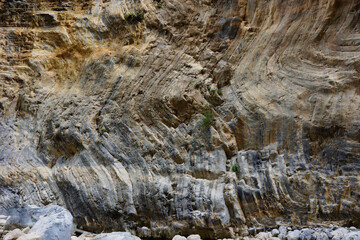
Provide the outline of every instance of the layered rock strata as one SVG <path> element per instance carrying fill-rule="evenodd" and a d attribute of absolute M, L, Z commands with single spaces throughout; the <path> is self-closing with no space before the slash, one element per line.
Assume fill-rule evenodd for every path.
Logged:
<path fill-rule="evenodd" d="M 360 225 L 360 107 L 360 50 L 359 2 L 352 0 L 287 1 L 283 0 L 230 0 L 224 1 L 146 0 L 136 1 L 122 0 L 62 1 L 13 0 L 0 2 L 0 120 L 0 205 L 4 210 L 24 204 L 46 205 L 51 203 L 65 206 L 72 214 L 77 225 L 94 232 L 125 230 L 146 237 L 168 237 L 198 233 L 203 237 L 214 238 L 240 234 L 249 226 L 273 226 L 283 223 L 298 225 L 329 223 Z"/>

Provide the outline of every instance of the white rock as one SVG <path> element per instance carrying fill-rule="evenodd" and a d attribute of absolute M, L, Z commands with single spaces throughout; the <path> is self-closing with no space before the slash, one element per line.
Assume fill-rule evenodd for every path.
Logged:
<path fill-rule="evenodd" d="M 286 238 L 285 234 L 280 233 L 278 236 L 278 238 L 282 240 Z"/>
<path fill-rule="evenodd" d="M 201 239 L 200 235 L 196 234 L 193 234 L 189 236 L 188 235 L 187 240 L 201 240 Z"/>
<path fill-rule="evenodd" d="M 298 230 L 294 230 L 296 231 L 292 231 L 288 232 L 287 239 L 290 240 L 296 240 L 300 239 L 300 233 L 302 233 Z"/>
<path fill-rule="evenodd" d="M 355 231 L 357 232 L 351 232 L 347 234 L 344 236 L 344 240 L 360 240 L 360 231 Z"/>
<path fill-rule="evenodd" d="M 26 234 L 29 233 L 30 229 L 30 227 L 25 227 L 27 228 L 22 229 L 22 232 Z"/>
<path fill-rule="evenodd" d="M 271 235 L 275 237 L 277 237 L 280 233 L 278 229 L 274 229 L 271 231 Z"/>
<path fill-rule="evenodd" d="M 261 232 L 257 234 L 256 237 L 257 239 L 264 240 L 269 239 L 271 237 L 271 233 L 265 232 Z"/>
<path fill-rule="evenodd" d="M 45 239 L 38 235 L 34 233 L 31 233 L 24 235 L 17 239 L 18 240 L 45 240 Z"/>
<path fill-rule="evenodd" d="M 343 238 L 349 231 L 345 228 L 341 227 L 339 228 L 334 231 L 330 232 L 331 236 L 332 234 L 332 239 L 335 240 L 339 240 Z"/>
<path fill-rule="evenodd" d="M 326 233 L 322 232 L 316 232 L 312 235 L 317 239 L 315 240 L 329 240 L 328 235 Z"/>
<path fill-rule="evenodd" d="M 15 229 L 11 231 L 4 236 L 3 240 L 11 240 L 16 239 L 26 234 L 24 233 L 19 229 Z"/>
<path fill-rule="evenodd" d="M 111 232 L 113 233 L 100 234 L 96 236 L 93 240 L 136 240 L 141 239 L 137 237 L 132 235 L 128 232 Z"/>
<path fill-rule="evenodd" d="M 284 226 L 280 226 L 279 229 L 280 234 L 286 235 L 287 233 L 287 228 Z"/>
<path fill-rule="evenodd" d="M 176 235 L 171 239 L 174 240 L 186 240 L 187 238 L 183 236 L 177 235 Z"/>
<path fill-rule="evenodd" d="M 42 237 L 45 240 L 61 240 L 70 239 L 72 234 L 73 226 L 73 218 L 70 212 L 63 208 L 55 205 L 51 205 L 41 209 L 41 216 L 37 222 L 34 225 L 29 232 Z"/>

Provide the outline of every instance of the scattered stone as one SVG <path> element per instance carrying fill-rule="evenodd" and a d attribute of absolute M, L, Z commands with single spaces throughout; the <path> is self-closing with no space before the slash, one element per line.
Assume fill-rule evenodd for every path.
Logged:
<path fill-rule="evenodd" d="M 290 231 L 287 236 L 287 239 L 290 240 L 296 240 L 300 239 L 300 233 L 302 233 L 298 230 L 294 230 L 296 231 Z"/>
<path fill-rule="evenodd" d="M 248 227 L 248 231 L 249 235 L 255 235 L 256 233 L 256 229 L 254 227 L 250 227 L 249 229 Z"/>
<path fill-rule="evenodd" d="M 177 235 L 176 235 L 171 239 L 174 240 L 187 240 L 187 238 L 183 236 Z"/>
<path fill-rule="evenodd" d="M 256 237 L 257 239 L 264 240 L 269 239 L 271 237 L 271 233 L 263 232 L 261 232 L 257 234 Z"/>
<path fill-rule="evenodd" d="M 329 240 L 329 239 L 326 233 L 322 232 L 316 232 L 312 235 L 314 236 L 316 240 Z"/>
<path fill-rule="evenodd" d="M 200 235 L 196 234 L 194 234 L 189 236 L 188 235 L 187 240 L 201 240 L 201 239 Z"/>
<path fill-rule="evenodd" d="M 27 227 L 23 229 L 22 232 L 26 234 L 28 234 L 30 230 L 30 227 Z"/>
<path fill-rule="evenodd" d="M 282 240 L 285 239 L 286 239 L 286 235 L 281 233 L 278 235 L 278 238 Z"/>
<path fill-rule="evenodd" d="M 278 229 L 274 229 L 271 231 L 271 235 L 274 237 L 277 237 L 280 233 Z"/>
<path fill-rule="evenodd" d="M 312 235 L 315 231 L 311 229 L 306 228 L 301 230 L 300 239 L 303 240 L 313 240 L 312 237 L 313 237 Z"/>
<path fill-rule="evenodd" d="M 26 234 L 24 233 L 19 229 L 15 229 L 11 231 L 4 236 L 3 240 L 10 240 L 17 239 L 22 236 Z"/>
<path fill-rule="evenodd" d="M 284 226 L 280 226 L 279 229 L 280 234 L 282 234 L 286 236 L 287 232 L 287 228 Z"/>
<path fill-rule="evenodd" d="M 343 237 L 344 236 L 349 232 L 346 228 L 341 227 L 339 228 L 334 231 L 330 232 L 332 236 L 332 239 L 335 240 L 341 240 Z"/>
<path fill-rule="evenodd" d="M 113 233 L 100 234 L 96 236 L 93 240 L 141 240 L 141 239 L 137 237 L 132 235 L 128 232 L 111 232 Z"/>
<path fill-rule="evenodd" d="M 17 239 L 18 240 L 45 240 L 45 239 L 38 235 L 34 233 L 31 233 L 24 235 Z M 46 240 L 48 240 L 47 238 Z"/>
<path fill-rule="evenodd" d="M 356 228 L 352 226 L 353 227 L 348 228 L 351 230 L 356 230 Z"/>
<path fill-rule="evenodd" d="M 360 240 L 360 231 L 355 231 L 357 232 L 351 232 L 345 235 L 343 239 L 346 240 Z"/>

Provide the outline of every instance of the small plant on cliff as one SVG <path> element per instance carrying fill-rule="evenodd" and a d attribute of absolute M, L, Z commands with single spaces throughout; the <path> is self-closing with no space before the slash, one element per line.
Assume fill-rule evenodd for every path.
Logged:
<path fill-rule="evenodd" d="M 136 23 L 141 22 L 144 18 L 144 13 L 140 11 L 137 11 L 136 14 L 130 13 L 126 13 L 124 16 L 125 20 L 131 23 Z"/>
<path fill-rule="evenodd" d="M 240 171 L 240 167 L 238 163 L 236 163 L 232 165 L 231 170 L 233 172 L 237 173 L 237 175 Z"/>
<path fill-rule="evenodd" d="M 201 113 L 205 116 L 204 117 L 201 121 L 200 124 L 202 129 L 205 130 L 209 130 L 212 124 L 214 118 L 213 116 L 213 112 L 210 110 L 205 110 Z"/>

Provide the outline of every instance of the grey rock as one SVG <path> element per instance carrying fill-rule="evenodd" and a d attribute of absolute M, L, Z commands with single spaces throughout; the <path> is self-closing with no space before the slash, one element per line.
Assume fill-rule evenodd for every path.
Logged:
<path fill-rule="evenodd" d="M 360 231 L 353 231 L 355 232 L 351 232 L 346 234 L 345 235 L 343 239 L 346 240 L 360 240 Z"/>
<path fill-rule="evenodd" d="M 173 240 L 186 240 L 187 238 L 183 236 L 179 235 L 175 235 L 172 239 Z"/>
<path fill-rule="evenodd" d="M 280 226 L 279 229 L 279 233 L 285 235 L 287 234 L 287 227 L 285 226 Z"/>
<path fill-rule="evenodd" d="M 100 234 L 93 238 L 93 240 L 139 240 L 141 239 L 135 236 L 131 235 L 131 233 L 125 232 L 114 232 L 110 233 Z"/>
<path fill-rule="evenodd" d="M 257 239 L 264 240 L 269 239 L 271 237 L 271 233 L 265 232 L 261 232 L 259 233 L 255 236 Z"/>
<path fill-rule="evenodd" d="M 26 234 L 18 238 L 17 240 L 46 240 L 40 236 L 33 233 L 28 233 L 30 234 Z"/>
<path fill-rule="evenodd" d="M 278 235 L 278 238 L 282 240 L 286 239 L 286 235 L 281 233 Z"/>
<path fill-rule="evenodd" d="M 30 229 L 29 234 L 32 234 L 40 236 L 44 239 L 49 240 L 59 240 L 70 239 L 74 228 L 73 223 L 73 217 L 69 211 L 61 207 L 55 205 L 51 205 L 46 207 L 39 210 L 40 214 L 39 220 L 35 223 L 33 227 Z"/>
<path fill-rule="evenodd" d="M 340 227 L 335 230 L 331 232 L 330 232 L 332 236 L 332 238 L 334 240 L 342 240 L 347 233 L 349 232 L 348 229 L 347 229 L 343 227 Z"/>
<path fill-rule="evenodd" d="M 277 237 L 280 233 L 281 232 L 277 229 L 273 229 L 271 232 L 271 234 L 273 237 Z"/>
<path fill-rule="evenodd" d="M 329 240 L 328 235 L 324 232 L 318 231 L 313 234 L 313 235 L 316 240 Z"/>
<path fill-rule="evenodd" d="M 4 236 L 3 240 L 10 240 L 17 239 L 22 236 L 26 234 L 19 229 L 15 229 L 11 231 Z"/>
<path fill-rule="evenodd" d="M 302 233 L 298 230 L 294 230 L 296 231 L 292 231 L 288 232 L 287 237 L 288 240 L 296 240 L 300 239 L 300 234 Z"/>
<path fill-rule="evenodd" d="M 35 239 L 40 237 L 44 239 L 51 240 L 55 240 L 70 239 L 73 228 L 73 217 L 69 211 L 61 207 L 54 205 L 50 205 L 46 207 L 41 208 L 36 206 L 31 205 L 27 205 L 19 208 L 12 208 L 5 210 L 9 217 L 6 222 L 6 227 L 16 226 L 23 227 L 26 234 L 23 234 L 22 238 L 31 239 Z M 29 231 L 29 226 L 31 228 Z"/>
<path fill-rule="evenodd" d="M 330 229 L 323 229 L 323 231 L 328 237 L 330 240 L 332 237 L 332 236 L 329 230 Z"/>
<path fill-rule="evenodd" d="M 201 239 L 200 235 L 196 234 L 193 234 L 189 236 L 188 235 L 187 240 L 201 240 Z"/>
<path fill-rule="evenodd" d="M 306 229 L 302 229 L 300 235 L 300 239 L 303 240 L 315 240 L 313 235 L 312 235 L 315 231 L 313 229 L 305 228 Z"/>

